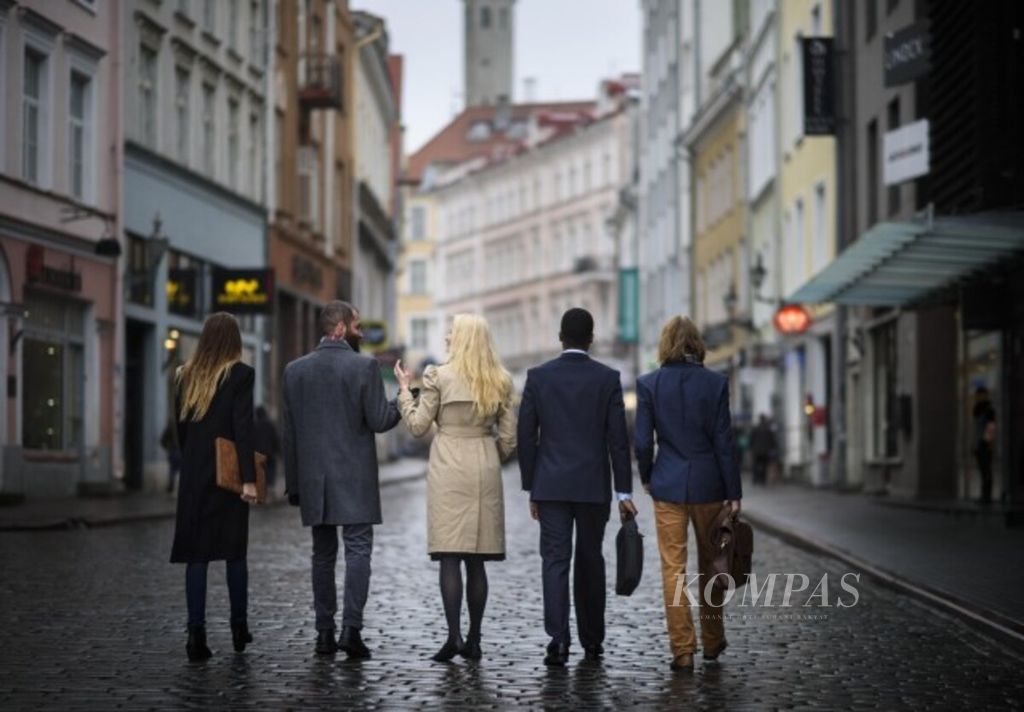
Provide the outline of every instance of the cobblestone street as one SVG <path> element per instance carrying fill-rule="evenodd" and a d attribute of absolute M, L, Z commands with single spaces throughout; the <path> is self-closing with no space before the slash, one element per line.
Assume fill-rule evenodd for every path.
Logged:
<path fill-rule="evenodd" d="M 309 576 L 309 536 L 293 508 L 277 507 L 258 512 L 252 518 L 250 554 L 250 622 L 256 640 L 244 655 L 231 652 L 225 585 L 219 565 L 211 569 L 208 626 L 214 658 L 204 665 L 188 664 L 184 653 L 184 568 L 167 564 L 173 524 L 168 520 L 92 530 L 1 534 L 0 545 L 4 576 L 0 586 L 0 614 L 5 643 L 0 652 L 0 708 L 7 710 L 52 709 L 247 708 L 500 708 L 524 705 L 558 708 L 771 709 L 1015 708 L 1024 703 L 1020 658 L 957 622 L 862 578 L 856 607 L 823 609 L 799 607 L 824 573 L 829 573 L 829 603 L 852 598 L 837 585 L 846 568 L 836 562 L 814 557 L 759 532 L 755 539 L 755 573 L 805 573 L 812 585 L 794 598 L 794 608 L 741 608 L 734 600 L 727 609 L 728 650 L 717 664 L 698 661 L 693 674 L 671 673 L 660 591 L 660 579 L 650 503 L 641 496 L 640 520 L 647 556 L 641 588 L 630 599 L 609 594 L 607 654 L 602 666 L 586 663 L 577 645 L 567 668 L 548 670 L 542 664 L 544 644 L 536 523 L 529 519 L 515 470 L 506 472 L 509 561 L 488 567 L 491 594 L 484 626 L 484 660 L 478 664 L 436 664 L 428 658 L 442 643 L 443 629 L 435 566 L 424 554 L 424 482 L 392 486 L 383 491 L 385 523 L 376 530 L 373 579 L 364 636 L 375 657 L 362 664 L 315 657 Z M 606 539 L 610 590 L 614 576 L 614 521 Z M 780 603 L 784 579 L 776 584 L 774 603 Z"/>

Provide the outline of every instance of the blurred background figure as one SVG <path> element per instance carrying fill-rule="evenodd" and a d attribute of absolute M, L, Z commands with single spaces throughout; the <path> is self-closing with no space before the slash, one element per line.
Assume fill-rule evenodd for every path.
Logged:
<path fill-rule="evenodd" d="M 765 414 L 760 414 L 758 423 L 751 432 L 749 449 L 751 454 L 754 484 L 761 485 L 766 484 L 769 466 L 776 460 L 778 452 L 777 442 L 770 418 Z"/>
<path fill-rule="evenodd" d="M 996 437 L 996 415 L 988 389 L 984 386 L 979 386 L 975 392 L 975 403 L 973 409 L 973 414 L 975 434 L 975 455 L 981 479 L 981 490 L 979 502 L 983 504 L 989 504 L 991 500 L 992 483 L 993 479 L 992 471 L 993 449 Z"/>
<path fill-rule="evenodd" d="M 276 481 L 276 465 L 280 452 L 280 439 L 276 425 L 263 405 L 255 409 L 254 428 L 254 449 L 265 454 L 267 458 L 266 468 L 267 486 L 268 495 L 277 496 Z"/>

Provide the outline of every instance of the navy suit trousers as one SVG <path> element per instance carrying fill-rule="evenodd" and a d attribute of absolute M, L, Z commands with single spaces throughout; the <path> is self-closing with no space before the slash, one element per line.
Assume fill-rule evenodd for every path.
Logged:
<path fill-rule="evenodd" d="M 569 629 L 569 564 L 574 563 L 573 590 L 579 639 L 584 648 L 602 644 L 605 634 L 606 574 L 602 548 L 605 530 L 610 515 L 610 504 L 546 501 L 537 501 L 540 524 L 540 549 L 543 565 L 543 587 L 545 628 L 553 644 L 568 643 L 572 640 Z M 573 555 L 573 532 L 574 524 L 576 533 L 575 559 Z"/>

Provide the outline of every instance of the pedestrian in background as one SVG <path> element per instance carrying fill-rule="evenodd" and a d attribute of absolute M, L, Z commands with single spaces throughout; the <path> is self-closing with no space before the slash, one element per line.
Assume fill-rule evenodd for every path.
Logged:
<path fill-rule="evenodd" d="M 166 487 L 166 492 L 170 494 L 174 492 L 175 485 L 181 466 L 182 455 L 178 441 L 177 428 L 175 421 L 172 417 L 169 419 L 161 436 L 160 443 L 161 447 L 165 450 L 168 466 L 168 479 Z"/>
<path fill-rule="evenodd" d="M 258 406 L 255 411 L 254 426 L 254 441 L 256 450 L 266 455 L 266 482 L 267 492 L 276 494 L 276 482 L 277 462 L 280 452 L 280 440 L 277 428 L 264 406 Z"/>
<path fill-rule="evenodd" d="M 983 504 L 990 504 L 993 480 L 993 451 L 996 438 L 996 415 L 988 389 L 980 385 L 975 392 L 975 403 L 973 409 L 973 415 L 975 434 L 975 455 L 981 479 L 981 489 L 979 502 Z"/>
<path fill-rule="evenodd" d="M 257 499 L 253 438 L 253 368 L 241 362 L 242 350 L 241 336 L 237 320 L 228 313 L 215 313 L 206 319 L 195 354 L 177 371 L 175 408 L 178 440 L 182 449 L 182 467 L 171 561 L 186 564 L 186 596 L 188 611 L 187 656 L 192 661 L 203 661 L 212 655 L 206 643 L 205 620 L 207 570 L 209 561 L 225 560 L 231 614 L 230 619 L 234 649 L 240 653 L 252 639 L 247 624 L 247 552 L 249 505 Z M 215 440 L 220 437 L 233 441 L 237 452 L 243 488 L 241 496 L 216 486 Z"/>
<path fill-rule="evenodd" d="M 570 648 L 569 569 L 573 568 L 573 592 L 579 638 L 588 660 L 598 661 L 604 653 L 606 588 L 606 574 L 602 546 L 612 498 L 612 474 L 621 519 L 636 516 L 635 504 L 631 501 L 632 474 L 620 374 L 588 356 L 594 334 L 594 320 L 588 311 L 574 307 L 563 314 L 559 336 L 563 350 L 560 357 L 529 370 L 521 402 L 517 437 L 523 490 L 530 492 L 531 515 L 540 525 L 545 630 L 550 637 L 544 664 L 551 666 L 565 666 Z M 574 558 L 573 529 L 576 533 Z"/>
<path fill-rule="evenodd" d="M 458 654 L 469 660 L 481 659 L 481 626 L 489 589 L 484 562 L 505 560 L 504 504 L 501 463 L 510 457 L 516 446 L 516 424 L 510 375 L 501 364 L 488 324 L 481 316 L 457 314 L 447 338 L 449 356 L 446 364 L 426 368 L 418 400 L 410 391 L 411 376 L 398 362 L 394 369 L 399 388 L 398 404 L 407 427 L 415 437 L 424 436 L 436 421 L 439 430 L 431 445 L 427 481 L 427 549 L 432 560 L 440 562 L 439 583 L 448 629 L 448 638 L 433 660 L 446 663 Z M 462 566 L 466 567 L 466 596 L 470 625 L 465 643 L 461 636 Z"/>
<path fill-rule="evenodd" d="M 750 439 L 750 450 L 752 458 L 753 483 L 759 485 L 766 484 L 769 465 L 776 460 L 778 450 L 776 437 L 769 417 L 765 414 L 760 414 L 758 423 L 752 431 Z"/>
<path fill-rule="evenodd" d="M 673 658 L 671 666 L 674 670 L 692 669 L 696 640 L 688 599 L 676 600 L 677 581 L 686 577 L 688 526 L 692 520 L 698 549 L 702 641 L 705 660 L 715 660 L 726 648 L 722 612 L 723 592 L 716 588 L 708 598 L 707 576 L 714 556 L 709 543 L 710 527 L 724 505 L 736 516 L 740 512 L 741 482 L 733 441 L 727 377 L 704 368 L 705 345 L 696 326 L 690 319 L 677 316 L 667 322 L 660 335 L 657 357 L 662 367 L 637 379 L 638 402 L 635 447 L 641 481 L 654 501 L 657 535 L 661 560 L 667 624 Z"/>
<path fill-rule="evenodd" d="M 312 529 L 312 581 L 317 637 L 315 649 L 319 655 L 334 655 L 339 648 L 356 660 L 372 657 L 361 636 L 364 609 L 369 590 L 374 525 L 382 522 L 375 434 L 388 431 L 401 420 L 395 401 L 387 401 L 379 366 L 374 358 L 357 353 L 362 334 L 359 312 L 350 304 L 333 300 L 323 308 L 320 319 L 323 337 L 314 351 L 286 365 L 283 387 L 283 431 L 286 490 L 290 504 L 300 507 L 302 524 Z M 338 550 L 338 527 L 342 528 L 345 562 L 344 602 L 341 635 L 335 640 L 337 597 L 335 576 Z"/>

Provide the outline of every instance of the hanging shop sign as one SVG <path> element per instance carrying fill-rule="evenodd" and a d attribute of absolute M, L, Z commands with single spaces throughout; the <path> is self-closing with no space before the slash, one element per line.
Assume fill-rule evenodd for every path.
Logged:
<path fill-rule="evenodd" d="M 376 354 L 380 353 L 389 348 L 387 323 L 383 321 L 371 320 L 369 321 L 362 321 L 361 326 L 363 337 L 361 348 L 364 352 Z"/>
<path fill-rule="evenodd" d="M 893 185 L 928 174 L 930 161 L 929 124 L 928 119 L 922 119 L 885 133 L 883 141 L 883 181 L 885 185 Z"/>
<path fill-rule="evenodd" d="M 804 129 L 805 135 L 834 135 L 836 131 L 835 88 L 836 83 L 834 46 L 832 38 L 820 37 L 802 38 Z"/>
<path fill-rule="evenodd" d="M 785 335 L 797 335 L 805 333 L 811 325 L 812 321 L 811 317 L 805 308 L 799 305 L 792 304 L 780 307 L 774 316 L 773 323 L 778 332 Z"/>
<path fill-rule="evenodd" d="M 930 69 L 930 36 L 928 22 L 922 21 L 908 26 L 886 36 L 883 42 L 884 87 L 890 88 L 911 82 L 926 75 Z"/>
<path fill-rule="evenodd" d="M 272 312 L 274 300 L 274 273 L 272 269 L 232 270 L 218 269 L 213 271 L 212 288 L 214 309 L 239 314 L 268 314 Z"/>
<path fill-rule="evenodd" d="M 637 268 L 624 268 L 619 270 L 618 336 L 621 343 L 633 344 L 638 342 L 638 311 L 639 281 Z"/>

